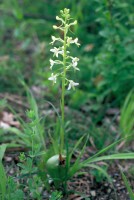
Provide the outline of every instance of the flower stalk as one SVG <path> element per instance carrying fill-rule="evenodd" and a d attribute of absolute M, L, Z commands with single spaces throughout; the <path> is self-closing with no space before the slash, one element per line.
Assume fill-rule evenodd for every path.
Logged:
<path fill-rule="evenodd" d="M 63 68 L 64 72 L 63 70 L 62 83 L 62 88 L 61 103 L 61 116 L 62 116 L 61 120 L 62 118 L 61 123 L 61 129 L 60 134 L 61 144 L 60 149 L 60 153 L 61 155 L 64 147 L 64 134 L 65 136 L 64 130 L 65 132 L 64 128 L 65 120 L 64 122 L 65 114 L 65 86 L 66 70 L 66 38 L 67 30 L 65 26 L 64 35 L 64 46 L 63 61 Z M 65 25 L 66 23 L 66 18 L 65 20 Z"/>

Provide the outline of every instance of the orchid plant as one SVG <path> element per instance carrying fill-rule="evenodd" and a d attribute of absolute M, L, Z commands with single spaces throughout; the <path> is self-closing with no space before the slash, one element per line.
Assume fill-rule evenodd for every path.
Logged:
<path fill-rule="evenodd" d="M 61 79 L 62 85 L 61 104 L 61 121 L 60 140 L 60 153 L 61 155 L 64 149 L 64 139 L 65 133 L 64 128 L 65 120 L 64 114 L 65 90 L 67 85 L 67 90 L 74 89 L 76 89 L 74 88 L 80 84 L 70 79 L 69 80 L 67 74 L 71 69 L 75 71 L 79 71 L 79 68 L 77 67 L 79 59 L 80 58 L 74 57 L 73 58 L 70 54 L 69 47 L 73 44 L 77 45 L 79 47 L 80 45 L 78 41 L 78 38 L 73 38 L 68 36 L 69 31 L 71 26 L 73 26 L 77 24 L 77 20 L 73 21 L 72 20 L 71 16 L 70 18 L 69 9 L 64 8 L 66 9 L 60 11 L 61 17 L 57 16 L 56 15 L 56 20 L 60 21 L 62 25 L 58 26 L 54 25 L 53 27 L 55 30 L 59 30 L 63 32 L 63 39 L 59 37 L 52 36 L 52 41 L 50 44 L 52 45 L 59 44 L 59 47 L 54 47 L 49 51 L 53 53 L 53 55 L 54 59 L 50 59 L 50 70 L 54 71 L 56 72 L 52 72 L 50 77 L 47 79 L 53 82 L 54 85 L 58 79 Z M 58 68 L 56 66 L 57 64 Z M 54 69 L 55 67 L 55 71 Z"/>
<path fill-rule="evenodd" d="M 50 175 L 54 180 L 58 179 L 61 180 L 61 177 L 65 177 L 65 175 L 67 171 L 65 165 L 66 158 L 65 147 L 65 116 L 64 112 L 65 102 L 65 90 L 75 89 L 75 87 L 79 85 L 79 83 L 69 79 L 68 76 L 68 71 L 72 70 L 77 71 L 79 71 L 79 68 L 77 67 L 79 59 L 79 58 L 75 57 L 71 57 L 69 49 L 72 44 L 76 44 L 79 48 L 80 44 L 78 41 L 78 38 L 73 38 L 69 36 L 69 31 L 71 27 L 77 25 L 77 20 L 73 21 L 71 17 L 70 16 L 69 9 L 64 8 L 66 9 L 60 11 L 61 16 L 56 16 L 56 20 L 60 21 L 62 25 L 58 26 L 54 25 L 53 28 L 56 30 L 62 31 L 63 33 L 63 38 L 52 36 L 52 42 L 49 44 L 53 45 L 57 44 L 59 45 L 58 47 L 54 47 L 49 51 L 53 53 L 53 55 L 54 59 L 50 59 L 50 70 L 53 71 L 48 79 L 49 80 L 53 82 L 54 85 L 58 79 L 61 79 L 62 84 L 61 97 L 61 112 L 60 137 L 59 154 L 57 155 L 52 156 L 47 162 L 47 168 L 48 172 Z"/>

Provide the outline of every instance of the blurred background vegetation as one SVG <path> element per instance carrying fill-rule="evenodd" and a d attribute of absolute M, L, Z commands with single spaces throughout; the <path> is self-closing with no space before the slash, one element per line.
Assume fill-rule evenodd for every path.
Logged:
<path fill-rule="evenodd" d="M 125 0 L 80 0 L 40 0 L 36 1 L 24 0 L 1 0 L 0 3 L 0 60 L 0 92 L 2 93 L 7 92 L 12 94 L 16 94 L 24 95 L 24 89 L 20 83 L 20 79 L 23 78 L 29 87 L 38 86 L 42 88 L 41 91 L 43 96 L 48 96 L 54 103 L 53 94 L 57 94 L 57 89 L 51 88 L 48 92 L 47 88 L 50 88 L 50 84 L 48 78 L 50 74 L 49 66 L 50 52 L 49 54 L 50 47 L 51 35 L 55 35 L 52 25 L 56 23 L 55 16 L 58 15 L 60 10 L 66 7 L 70 8 L 72 17 L 78 20 L 78 24 L 73 33 L 74 37 L 78 37 L 81 44 L 80 48 L 72 50 L 74 55 L 80 58 L 79 66 L 80 71 L 77 75 L 77 80 L 80 84 L 79 88 L 68 97 L 68 101 L 66 103 L 71 107 L 77 109 L 82 109 L 86 112 L 96 113 L 98 115 L 94 119 L 96 123 L 102 118 L 108 108 L 113 108 L 122 106 L 127 95 L 130 92 L 134 85 L 134 11 L 134 1 L 132 0 L 125 1 Z"/>

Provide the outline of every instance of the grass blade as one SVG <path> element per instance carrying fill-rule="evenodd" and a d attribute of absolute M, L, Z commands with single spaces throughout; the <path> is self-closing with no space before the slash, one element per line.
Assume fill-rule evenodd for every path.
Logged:
<path fill-rule="evenodd" d="M 134 200 L 134 194 L 127 179 L 124 173 L 121 171 L 122 177 L 127 189 L 131 200 Z"/>
<path fill-rule="evenodd" d="M 134 153 L 120 153 L 116 154 L 109 155 L 98 157 L 90 158 L 84 161 L 83 160 L 82 166 L 83 164 L 86 165 L 89 163 L 98 162 L 98 161 L 111 160 L 126 159 L 134 159 Z"/>

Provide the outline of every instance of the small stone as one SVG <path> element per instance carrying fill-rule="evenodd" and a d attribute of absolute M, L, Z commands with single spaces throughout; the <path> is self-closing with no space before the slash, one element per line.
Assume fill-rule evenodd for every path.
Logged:
<path fill-rule="evenodd" d="M 109 194 L 111 191 L 110 187 L 107 191 Z"/>
<path fill-rule="evenodd" d="M 91 193 L 91 196 L 95 197 L 96 196 L 96 192 L 93 190 L 89 193 Z"/>
<path fill-rule="evenodd" d="M 117 183 L 116 186 L 119 187 L 120 185 L 120 183 Z"/>
<path fill-rule="evenodd" d="M 12 157 L 5 156 L 5 161 L 10 162 L 12 161 Z"/>
<path fill-rule="evenodd" d="M 107 187 L 108 185 L 108 183 L 103 184 Z"/>
<path fill-rule="evenodd" d="M 8 172 L 11 174 L 14 174 L 14 169 L 12 169 Z"/>

